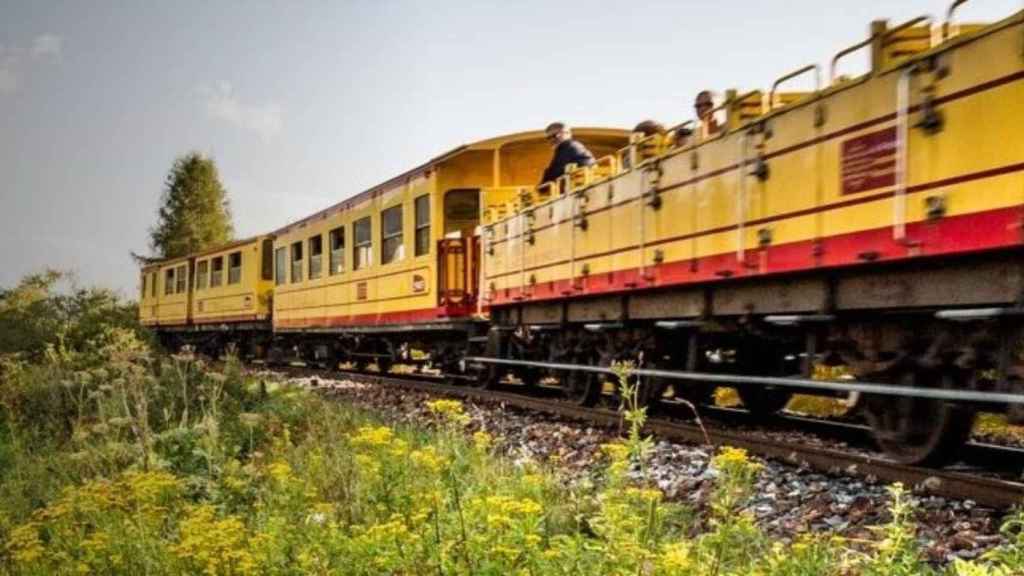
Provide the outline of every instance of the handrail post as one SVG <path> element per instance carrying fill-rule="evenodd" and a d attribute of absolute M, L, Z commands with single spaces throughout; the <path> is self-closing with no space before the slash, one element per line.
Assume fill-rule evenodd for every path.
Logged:
<path fill-rule="evenodd" d="M 830 83 L 836 83 L 838 63 L 840 59 L 871 45 L 875 37 L 874 34 L 866 39 L 842 50 L 834 55 L 831 61 L 829 79 L 830 77 Z"/>
<path fill-rule="evenodd" d="M 906 236 L 906 201 L 908 153 L 908 125 L 910 101 L 910 81 L 914 71 L 913 66 L 908 66 L 901 72 L 897 86 L 897 118 L 895 183 L 893 213 L 893 240 L 902 242 Z"/>
<path fill-rule="evenodd" d="M 821 87 L 821 79 L 820 66 L 817 64 L 810 64 L 787 74 L 779 78 L 773 83 L 769 96 L 769 111 L 775 108 L 775 95 L 779 86 L 785 82 L 798 77 L 813 70 L 815 78 L 815 92 L 820 91 Z"/>
<path fill-rule="evenodd" d="M 745 239 L 746 199 L 746 178 L 747 144 L 749 136 L 749 131 L 744 131 L 740 136 L 739 140 L 740 154 L 738 175 L 740 180 L 739 193 L 737 201 L 737 262 L 742 265 L 745 261 Z"/>
<path fill-rule="evenodd" d="M 947 40 L 949 36 L 950 25 L 951 25 L 956 10 L 969 0 L 956 0 L 948 7 L 947 12 L 946 19 L 943 24 L 942 35 L 943 41 Z"/>

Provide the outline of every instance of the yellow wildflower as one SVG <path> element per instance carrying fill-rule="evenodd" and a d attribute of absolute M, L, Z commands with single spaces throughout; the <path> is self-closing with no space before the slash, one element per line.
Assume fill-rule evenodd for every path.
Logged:
<path fill-rule="evenodd" d="M 473 440 L 476 448 L 481 451 L 486 451 L 491 448 L 493 441 L 492 435 L 485 431 L 479 431 L 473 434 Z"/>
<path fill-rule="evenodd" d="M 370 448 L 384 446 L 390 444 L 394 437 L 394 433 L 390 428 L 385 426 L 373 427 L 363 427 L 359 428 L 355 436 L 351 437 L 353 445 L 359 448 Z"/>

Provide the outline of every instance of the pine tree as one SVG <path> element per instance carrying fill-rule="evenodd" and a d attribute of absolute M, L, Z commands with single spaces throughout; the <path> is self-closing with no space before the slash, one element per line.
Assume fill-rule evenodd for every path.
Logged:
<path fill-rule="evenodd" d="M 176 159 L 166 179 L 156 226 L 150 230 L 151 246 L 159 258 L 172 258 L 188 254 L 229 241 L 234 234 L 229 201 L 226 190 L 219 180 L 217 168 L 213 160 L 197 152 L 192 152 Z"/>

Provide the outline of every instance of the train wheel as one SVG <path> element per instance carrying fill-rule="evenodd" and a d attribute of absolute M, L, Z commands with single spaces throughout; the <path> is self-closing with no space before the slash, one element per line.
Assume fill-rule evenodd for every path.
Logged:
<path fill-rule="evenodd" d="M 772 415 L 783 409 L 794 395 L 791 391 L 761 386 L 743 386 L 736 389 L 745 409 L 755 416 L 764 417 Z"/>
<path fill-rule="evenodd" d="M 714 387 L 704 384 L 685 381 L 677 381 L 671 386 L 673 387 L 674 397 L 691 403 L 696 407 L 713 404 L 714 398 Z"/>
<path fill-rule="evenodd" d="M 567 384 L 565 387 L 565 392 L 568 399 L 581 406 L 588 407 L 595 405 L 601 396 L 603 385 L 602 374 L 592 372 L 576 371 L 572 371 L 566 376 Z"/>
<path fill-rule="evenodd" d="M 500 380 L 502 374 L 496 365 L 490 364 L 484 364 L 472 369 L 475 377 L 471 380 L 473 387 L 486 390 L 495 388 Z"/>
<path fill-rule="evenodd" d="M 940 400 L 894 396 L 875 396 L 866 397 L 864 404 L 864 412 L 877 444 L 891 458 L 900 464 L 937 466 L 954 461 L 959 449 L 967 440 L 973 427 L 975 415 L 973 410 Z M 922 384 L 923 375 L 911 373 L 900 378 L 900 383 L 909 386 Z M 941 387 L 950 387 L 953 379 L 948 376 L 938 376 Z"/>
<path fill-rule="evenodd" d="M 528 367 L 519 369 L 515 373 L 516 377 L 521 380 L 523 387 L 529 389 L 538 387 L 543 376 L 543 372 L 541 369 Z"/>

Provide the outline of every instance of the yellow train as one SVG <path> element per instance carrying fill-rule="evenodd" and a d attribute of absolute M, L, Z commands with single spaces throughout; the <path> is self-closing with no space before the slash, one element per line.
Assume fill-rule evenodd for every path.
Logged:
<path fill-rule="evenodd" d="M 187 256 L 144 265 L 141 271 L 139 309 L 141 323 L 158 331 L 168 343 L 181 341 L 205 347 L 221 348 L 228 342 L 248 348 L 266 345 L 269 341 L 273 302 L 273 238 L 267 234 L 234 242 Z"/>
<path fill-rule="evenodd" d="M 272 233 L 273 275 L 272 325 L 260 343 L 281 357 L 296 351 L 308 361 L 347 362 L 386 369 L 394 362 L 430 361 L 447 372 L 464 372 L 466 354 L 594 366 L 629 359 L 666 370 L 811 378 L 816 365 L 840 365 L 856 378 L 922 388 L 1022 393 L 1017 314 L 1024 294 L 1024 137 L 1024 11 L 990 25 L 956 23 L 957 0 L 942 23 L 923 16 L 897 26 L 874 22 L 868 38 L 833 56 L 828 71 L 812 64 L 781 76 L 768 90 L 728 91 L 710 114 L 677 130 L 646 135 L 611 129 L 579 129 L 574 132 L 599 158 L 595 165 L 571 169 L 555 183 L 533 187 L 551 153 L 538 132 L 508 135 L 457 148 L 351 199 Z M 880 445 L 904 463 L 939 461 L 967 438 L 977 406 L 944 400 L 866 396 L 863 405 Z M 188 294 L 200 255 L 144 268 L 142 321 L 161 327 L 183 322 L 199 327 L 202 314 Z M 767 414 L 785 406 L 793 390 L 742 383 L 737 388 L 748 409 Z M 675 395 L 704 402 L 713 385 L 681 385 L 648 378 L 643 389 L 651 402 Z M 600 379 L 578 372 L 559 378 L 568 395 L 585 405 L 594 402 L 602 390 Z M 533 367 L 501 368 L 476 366 L 483 386 L 510 373 L 528 385 L 548 374 Z M 845 57 L 861 49 L 870 53 L 871 69 L 856 78 L 842 75 Z M 783 90 L 790 81 L 807 75 L 818 87 L 806 93 Z M 254 240 L 267 263 L 267 237 Z"/>

